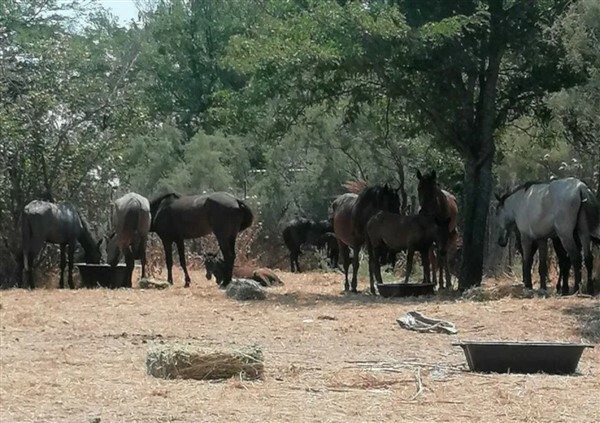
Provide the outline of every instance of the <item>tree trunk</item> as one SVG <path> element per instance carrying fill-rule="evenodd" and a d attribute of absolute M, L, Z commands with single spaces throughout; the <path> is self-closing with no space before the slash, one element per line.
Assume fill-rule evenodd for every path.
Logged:
<path fill-rule="evenodd" d="M 492 169 L 493 155 L 487 155 L 485 159 L 480 160 L 476 157 L 471 157 L 466 160 L 465 164 L 464 187 L 464 204 L 462 212 L 464 225 L 463 244 L 463 257 L 459 283 L 460 290 L 481 284 L 483 273 L 484 252 L 485 248 L 488 210 L 493 180 Z"/>

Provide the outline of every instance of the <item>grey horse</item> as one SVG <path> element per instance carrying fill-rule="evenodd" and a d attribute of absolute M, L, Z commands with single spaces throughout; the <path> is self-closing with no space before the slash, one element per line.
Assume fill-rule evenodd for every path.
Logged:
<path fill-rule="evenodd" d="M 500 230 L 498 240 L 499 246 L 506 246 L 510 229 L 515 226 L 520 233 L 523 258 L 523 276 L 525 285 L 531 288 L 531 268 L 533 260 L 533 245 L 539 240 L 557 237 L 564 248 L 574 269 L 575 281 L 575 292 L 578 291 L 581 280 L 581 249 L 583 249 L 588 278 L 587 285 L 589 294 L 593 294 L 593 280 L 592 275 L 593 259 L 591 251 L 591 240 L 600 240 L 600 207 L 597 200 L 589 188 L 577 178 L 564 178 L 545 183 L 530 182 L 522 185 L 502 197 L 496 196 L 498 200 L 496 221 Z M 568 294 L 568 272 L 563 273 L 562 294 Z"/>
<path fill-rule="evenodd" d="M 150 204 L 148 199 L 134 192 L 130 192 L 117 199 L 114 203 L 113 222 L 115 229 L 114 233 L 109 237 L 107 249 L 107 260 L 110 265 L 114 267 L 118 264 L 121 255 L 125 256 L 125 260 L 127 269 L 122 286 L 131 287 L 131 280 L 135 259 L 140 259 L 142 268 L 142 278 L 146 278 L 146 245 L 150 228 L 151 220 Z"/>
<path fill-rule="evenodd" d="M 23 269 L 30 289 L 35 287 L 33 276 L 33 263 L 46 242 L 60 244 L 60 289 L 64 288 L 64 272 L 68 257 L 68 283 L 71 289 L 74 289 L 73 277 L 74 255 L 77 240 L 85 250 L 85 262 L 98 264 L 101 258 L 100 247 L 100 241 L 96 242 L 85 220 L 72 204 L 68 203 L 55 204 L 50 202 L 34 200 L 25 206 L 22 218 Z M 23 287 L 23 277 L 20 283 Z"/>

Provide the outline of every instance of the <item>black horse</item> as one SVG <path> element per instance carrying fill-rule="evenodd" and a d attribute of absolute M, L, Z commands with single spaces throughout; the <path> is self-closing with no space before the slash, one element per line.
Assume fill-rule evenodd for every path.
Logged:
<path fill-rule="evenodd" d="M 86 221 L 71 203 L 54 204 L 50 202 L 34 200 L 25 206 L 22 219 L 22 243 L 23 257 L 22 264 L 30 289 L 34 289 L 33 264 L 35 259 L 46 242 L 60 244 L 60 289 L 64 288 L 64 271 L 68 261 L 68 282 L 70 289 L 74 288 L 73 276 L 74 258 L 76 243 L 79 242 L 85 251 L 85 261 L 88 263 L 99 264 L 101 259 L 100 244 L 102 240 L 96 242 Z M 21 285 L 23 288 L 23 276 L 21 272 Z"/>
<path fill-rule="evenodd" d="M 172 267 L 172 243 L 176 244 L 180 259 L 180 263 L 185 275 L 185 287 L 188 287 L 191 280 L 186 267 L 184 244 L 184 240 L 203 237 L 211 233 L 215 235 L 224 259 L 225 270 L 223 283 L 224 287 L 230 283 L 235 259 L 235 245 L 238 233 L 250 227 L 253 221 L 253 214 L 248 205 L 227 192 L 216 192 L 211 194 L 191 196 L 181 196 L 175 193 L 168 193 L 153 200 L 150 205 L 152 219 L 150 231 L 156 233 L 161 239 L 165 252 L 169 283 L 173 284 Z"/>
<path fill-rule="evenodd" d="M 304 218 L 297 218 L 290 221 L 283 230 L 282 235 L 284 242 L 290 253 L 290 268 L 291 272 L 301 272 L 299 264 L 299 257 L 301 254 L 301 249 L 302 245 L 312 245 L 322 250 L 325 250 L 332 266 L 337 266 L 339 251 L 334 235 L 332 243 L 333 227 L 332 223 L 326 220 L 316 221 Z"/>
<path fill-rule="evenodd" d="M 359 263 L 359 252 L 366 239 L 365 230 L 366 225 L 371 217 L 381 210 L 397 214 L 400 214 L 400 199 L 397 191 L 387 185 L 367 186 L 359 194 L 351 193 L 341 194 L 331 205 L 330 214 L 334 224 L 334 231 L 339 243 L 345 275 L 345 290 L 349 291 L 348 271 L 350 263 L 350 247 L 354 251 L 352 260 L 353 272 L 351 290 L 357 293 L 357 278 Z"/>

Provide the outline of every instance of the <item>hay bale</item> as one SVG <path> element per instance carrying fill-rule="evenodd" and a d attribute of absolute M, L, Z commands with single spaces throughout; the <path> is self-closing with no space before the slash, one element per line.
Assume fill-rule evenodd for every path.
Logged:
<path fill-rule="evenodd" d="M 225 379 L 237 376 L 246 380 L 262 378 L 264 370 L 262 350 L 257 346 L 250 346 L 227 352 L 214 350 L 200 346 L 177 344 L 168 345 L 164 344 L 157 344 L 150 347 L 147 353 L 146 364 L 148 374 L 158 378 L 169 379 L 187 379 L 204 380 Z"/>
<path fill-rule="evenodd" d="M 248 279 L 233 279 L 228 285 L 226 289 L 226 295 L 230 298 L 242 301 L 249 300 L 262 300 L 266 299 L 266 295 L 265 291 L 258 282 Z"/>
<path fill-rule="evenodd" d="M 151 278 L 142 278 L 139 282 L 139 288 L 142 289 L 166 289 L 170 287 L 170 284 L 166 281 L 159 280 Z"/>

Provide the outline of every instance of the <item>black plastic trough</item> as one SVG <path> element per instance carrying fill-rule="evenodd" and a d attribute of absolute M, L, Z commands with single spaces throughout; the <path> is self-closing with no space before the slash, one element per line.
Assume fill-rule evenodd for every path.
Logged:
<path fill-rule="evenodd" d="M 126 271 L 126 267 L 124 264 L 120 264 L 113 268 L 107 264 L 92 264 L 76 263 L 81 277 L 82 286 L 86 288 L 91 288 L 102 287 L 114 289 L 115 288 L 131 288 L 131 283 L 124 284 L 124 282 Z"/>
<path fill-rule="evenodd" d="M 470 370 L 478 372 L 513 373 L 526 373 L 571 374 L 576 371 L 582 353 L 585 348 L 593 348 L 593 345 L 585 344 L 541 342 L 488 342 L 466 341 L 452 344 L 463 348 Z"/>
<path fill-rule="evenodd" d="M 433 284 L 389 283 L 391 284 L 377 284 L 377 288 L 381 296 L 386 298 L 393 297 L 404 297 L 428 295 L 433 295 L 435 285 Z"/>

